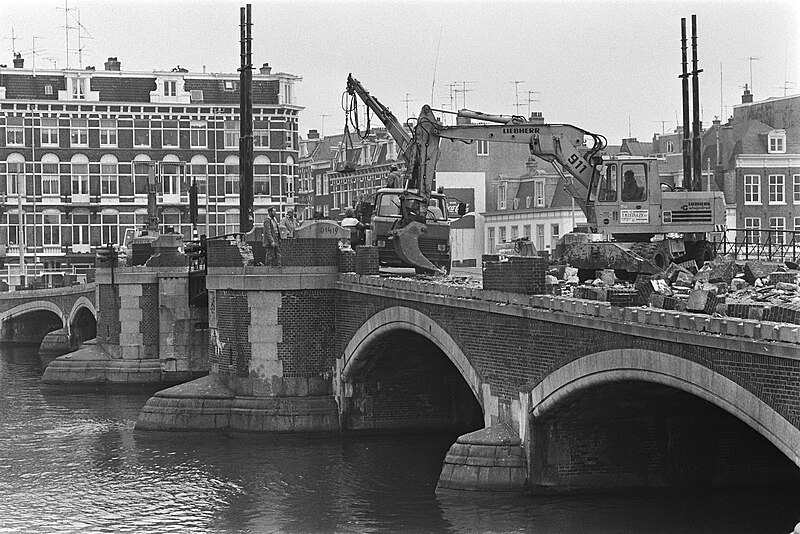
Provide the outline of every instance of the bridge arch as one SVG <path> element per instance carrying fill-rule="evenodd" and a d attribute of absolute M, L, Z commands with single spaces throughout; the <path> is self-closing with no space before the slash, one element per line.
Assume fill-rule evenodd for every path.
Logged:
<path fill-rule="evenodd" d="M 434 320 L 418 310 L 402 306 L 396 306 L 379 311 L 367 320 L 354 334 L 345 348 L 342 358 L 337 363 L 338 385 L 343 388 L 365 363 L 365 355 L 370 344 L 380 337 L 391 332 L 400 330 L 411 331 L 425 338 L 438 347 L 456 368 L 471 390 L 483 412 L 484 422 L 487 426 L 491 424 L 491 414 L 497 415 L 497 406 L 493 406 L 488 384 L 485 384 L 455 340 Z M 344 396 L 345 392 L 340 389 L 338 396 Z"/>
<path fill-rule="evenodd" d="M 9 319 L 11 319 L 28 313 L 40 311 L 48 311 L 53 313 L 62 321 L 62 327 L 65 326 L 65 320 L 64 313 L 59 306 L 52 302 L 45 300 L 39 301 L 32 301 L 21 304 L 0 313 L 0 326 Z"/>
<path fill-rule="evenodd" d="M 74 303 L 69 313 L 68 320 L 65 327 L 71 338 L 79 344 L 89 339 L 96 337 L 97 323 L 97 314 L 95 304 L 88 298 L 84 296 L 80 296 Z"/>
<path fill-rule="evenodd" d="M 607 383 L 632 380 L 656 383 L 681 390 L 703 399 L 732 414 L 767 439 L 796 464 L 800 467 L 800 431 L 771 407 L 747 389 L 721 374 L 703 365 L 670 354 L 640 349 L 616 349 L 591 354 L 572 361 L 552 372 L 530 391 L 528 410 L 534 419 L 544 416 L 572 395 L 580 391 Z"/>

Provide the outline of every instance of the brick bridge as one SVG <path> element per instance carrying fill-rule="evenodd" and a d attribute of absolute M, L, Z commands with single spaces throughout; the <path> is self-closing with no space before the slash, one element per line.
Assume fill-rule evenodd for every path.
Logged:
<path fill-rule="evenodd" d="M 46 334 L 54 330 L 63 329 L 68 337 L 78 344 L 86 340 L 94 338 L 96 334 L 96 326 L 95 283 L 89 283 L 60 288 L 30 290 L 0 293 L 0 342 L 41 342 Z"/>
<path fill-rule="evenodd" d="M 339 272 L 344 262 L 336 259 L 336 248 L 312 243 L 313 252 L 294 264 L 286 254 L 283 268 L 255 267 L 237 259 L 239 249 L 230 244 L 227 251 L 208 250 L 208 377 L 161 391 L 146 403 L 136 427 L 141 430 L 223 429 L 248 432 L 447 431 L 462 434 L 446 458 L 443 479 L 452 463 L 453 487 L 484 484 L 480 477 L 505 477 L 505 488 L 519 480 L 515 470 L 523 464 L 528 487 L 630 486 L 709 483 L 796 477 L 800 463 L 800 329 L 799 325 L 720 317 L 543 295 L 544 264 L 519 261 L 519 273 L 504 273 L 513 292 L 485 289 L 473 289 L 417 280 Z M 369 273 L 369 262 L 356 256 L 356 271 Z"/>

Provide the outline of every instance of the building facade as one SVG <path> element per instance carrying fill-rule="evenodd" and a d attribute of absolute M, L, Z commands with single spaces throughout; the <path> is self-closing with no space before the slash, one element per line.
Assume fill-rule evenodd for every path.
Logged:
<path fill-rule="evenodd" d="M 152 172 L 158 180 L 158 212 L 162 231 L 173 229 L 190 239 L 194 234 L 217 235 L 239 231 L 239 74 L 191 73 L 179 67 L 166 72 L 124 72 L 116 58 L 109 58 L 102 71 L 93 68 L 57 70 L 25 69 L 21 58 L 15 58 L 13 68 L 0 67 L 0 257 L 14 269 L 23 261 L 29 269 L 85 269 L 93 264 L 95 248 L 110 244 L 121 244 L 147 221 L 147 176 Z M 270 205 L 282 212 L 296 204 L 298 185 L 298 114 L 302 108 L 296 103 L 294 87 L 302 78 L 288 73 L 273 73 L 267 63 L 252 76 L 254 159 L 254 212 L 256 225 L 262 222 Z M 190 223 L 188 191 L 193 181 L 198 186 L 199 219 L 194 229 Z"/>

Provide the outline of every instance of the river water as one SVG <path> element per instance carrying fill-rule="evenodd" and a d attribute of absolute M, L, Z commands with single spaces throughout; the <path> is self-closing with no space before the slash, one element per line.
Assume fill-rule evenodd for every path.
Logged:
<path fill-rule="evenodd" d="M 484 495 L 435 495 L 435 488 L 442 460 L 454 436 L 376 437 L 223 436 L 134 432 L 134 424 L 140 409 L 153 392 L 119 393 L 90 392 L 54 393 L 40 388 L 42 368 L 33 348 L 0 347 L 0 533 L 33 532 L 207 533 L 212 532 L 297 533 L 445 532 L 538 533 L 789 533 L 800 518 L 800 490 L 789 488 L 685 493 L 647 492 L 537 497 L 491 497 Z"/>

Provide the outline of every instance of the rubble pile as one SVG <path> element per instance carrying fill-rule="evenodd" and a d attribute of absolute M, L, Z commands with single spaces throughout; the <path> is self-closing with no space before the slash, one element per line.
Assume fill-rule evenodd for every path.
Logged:
<path fill-rule="evenodd" d="M 596 271 L 596 279 L 579 282 L 576 269 L 562 266 L 555 267 L 547 277 L 547 284 L 553 294 L 592 300 L 606 301 L 615 306 L 645 306 L 653 308 L 786 323 L 800 324 L 800 272 L 793 262 L 778 263 L 736 260 L 730 256 L 719 256 L 698 270 L 693 262 L 671 265 L 665 272 L 655 275 L 639 275 L 634 282 L 618 280 L 613 270 Z"/>

